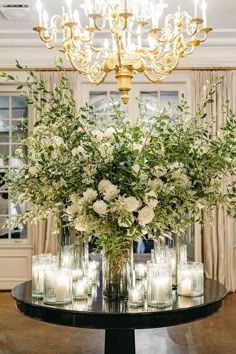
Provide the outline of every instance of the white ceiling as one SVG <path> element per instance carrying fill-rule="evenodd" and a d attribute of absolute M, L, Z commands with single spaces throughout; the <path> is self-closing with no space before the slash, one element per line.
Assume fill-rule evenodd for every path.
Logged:
<path fill-rule="evenodd" d="M 4 65 L 1 62 L 1 55 L 5 56 L 8 54 L 3 52 L 7 51 L 12 52 L 13 48 L 16 50 L 20 50 L 24 49 L 26 53 L 30 48 L 35 47 L 35 56 L 38 49 L 42 56 L 48 51 L 43 43 L 38 38 L 38 34 L 31 29 L 38 24 L 38 17 L 36 9 L 37 0 L 0 0 L 0 11 L 2 3 L 17 4 L 23 4 L 28 3 L 30 8 L 19 20 L 6 20 L 0 12 L 0 67 Z M 210 33 L 207 41 L 200 47 L 232 47 L 236 49 L 236 0 L 206 0 L 207 4 L 207 17 L 209 26 L 213 27 L 213 32 Z M 167 0 L 164 2 L 168 3 L 168 8 L 165 12 L 165 14 L 176 11 L 179 4 L 181 10 L 185 10 L 192 14 L 193 14 L 194 5 L 194 0 Z M 61 14 L 61 5 L 65 5 L 65 0 L 41 0 L 43 6 L 47 11 L 50 16 L 54 14 Z M 81 0 L 72 0 L 72 6 L 74 10 L 78 4 L 85 2 Z M 58 52 L 55 48 L 50 55 L 52 57 L 58 55 Z M 22 13 L 22 10 L 14 10 L 16 15 Z"/>

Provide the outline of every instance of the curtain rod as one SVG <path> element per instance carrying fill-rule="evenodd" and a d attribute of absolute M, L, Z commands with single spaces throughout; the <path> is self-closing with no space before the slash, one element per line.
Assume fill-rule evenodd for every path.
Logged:
<path fill-rule="evenodd" d="M 174 70 L 175 71 L 227 71 L 236 70 L 236 66 L 232 67 L 179 67 Z M 56 68 L 45 67 L 43 68 L 30 68 L 29 66 L 28 70 L 31 70 L 37 72 L 43 71 L 48 72 L 58 71 L 57 70 Z M 15 68 L 0 68 L 0 72 L 5 71 L 11 72 L 12 71 L 27 71 L 26 69 L 22 69 L 22 70 Z M 76 70 L 72 68 L 65 68 L 65 71 L 72 71 L 76 72 Z"/>

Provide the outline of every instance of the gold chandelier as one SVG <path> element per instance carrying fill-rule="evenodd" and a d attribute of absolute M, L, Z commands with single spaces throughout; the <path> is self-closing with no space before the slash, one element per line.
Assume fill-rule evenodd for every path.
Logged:
<path fill-rule="evenodd" d="M 194 48 L 207 39 L 208 33 L 213 29 L 207 26 L 206 15 L 206 1 L 202 0 L 201 5 L 201 18 L 198 14 L 200 5 L 199 0 L 194 0 L 194 15 L 190 16 L 186 11 L 182 12 L 178 9 L 174 14 L 168 14 L 163 21 L 161 17 L 168 5 L 161 0 L 104 0 L 87 0 L 72 12 L 72 0 L 66 0 L 66 11 L 62 7 L 62 14 L 53 16 L 48 23 L 48 13 L 42 9 L 41 1 L 39 0 L 37 6 L 39 17 L 39 25 L 33 29 L 38 32 L 40 38 L 46 45 L 50 49 L 55 47 L 57 37 L 62 30 L 62 46 L 60 50 L 75 69 L 81 74 L 87 75 L 91 82 L 98 85 L 104 81 L 109 72 L 115 71 L 115 76 L 118 82 L 118 88 L 121 93 L 123 104 L 128 102 L 128 93 L 131 88 L 131 81 L 135 73 L 139 72 L 144 74 L 149 80 L 155 83 L 159 83 L 176 68 L 181 58 L 193 52 Z"/>

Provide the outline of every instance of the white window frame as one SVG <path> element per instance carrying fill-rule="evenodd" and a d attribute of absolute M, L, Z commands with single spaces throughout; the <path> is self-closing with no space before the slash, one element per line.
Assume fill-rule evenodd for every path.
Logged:
<path fill-rule="evenodd" d="M 11 245 L 18 244 L 27 245 L 31 244 L 30 233 L 31 235 L 30 228 L 30 224 L 29 221 L 26 225 L 27 229 L 26 238 L 24 239 L 13 239 L 8 237 L 7 239 L 1 239 L 0 237 L 0 245 Z M 0 96 L 19 96 L 19 93 L 16 88 L 16 85 L 8 84 L 10 85 L 2 84 L 0 82 Z M 12 156 L 12 146 L 18 146 L 21 144 L 17 142 L 12 143 L 12 141 L 9 141 L 9 153 L 10 159 Z M 11 168 L 11 162 L 9 165 L 3 166 L 3 169 L 7 169 Z M 9 117 L 9 124 L 11 124 L 11 120 L 15 121 L 18 119 L 12 119 L 12 117 Z M 8 215 L 10 220 L 11 218 L 10 206 L 9 204 L 9 213 Z M 29 114 L 30 111 L 28 106 L 28 119 L 30 119 Z M 2 143 L 0 142 L 1 145 L 8 145 L 8 143 Z M 10 195 L 10 191 L 5 191 L 8 192 Z M 9 199 L 9 203 L 10 205 L 10 200 Z M 8 108 L 11 109 L 11 107 Z"/>

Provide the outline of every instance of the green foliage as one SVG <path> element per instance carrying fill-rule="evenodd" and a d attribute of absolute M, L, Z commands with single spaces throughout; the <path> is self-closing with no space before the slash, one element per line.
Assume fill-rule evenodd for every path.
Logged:
<path fill-rule="evenodd" d="M 220 81 L 213 85 L 203 105 L 195 116 L 191 115 L 184 97 L 173 115 L 171 109 L 151 117 L 150 122 L 146 122 L 146 108 L 139 100 L 140 114 L 135 124 L 125 117 L 120 105 L 115 102 L 111 103 L 109 127 L 99 118 L 93 107 L 87 104 L 77 112 L 69 81 L 63 71 L 60 81 L 52 90 L 47 90 L 45 81 L 39 80 L 32 71 L 28 71 L 29 76 L 24 83 L 20 83 L 17 77 L 3 73 L 2 76 L 9 80 L 19 83 L 18 90 L 25 96 L 28 103 L 34 107 L 37 120 L 28 139 L 24 142 L 28 149 L 28 156 L 20 156 L 27 162 L 17 171 L 11 171 L 7 179 L 8 185 L 14 193 L 15 202 L 28 201 L 34 206 L 19 219 L 21 223 L 29 218 L 34 219 L 46 218 L 50 214 L 63 217 L 64 221 L 73 226 L 86 238 L 97 236 L 98 244 L 107 247 L 112 258 L 119 253 L 121 246 L 144 235 L 155 238 L 170 233 L 183 234 L 194 220 L 201 220 L 203 210 L 209 211 L 215 205 L 224 203 L 231 214 L 235 215 L 236 205 L 236 183 L 229 183 L 225 193 L 222 187 L 222 179 L 236 174 L 236 122 L 235 115 L 225 104 L 222 109 L 227 118 L 225 124 L 215 136 L 211 133 L 214 122 L 206 123 L 206 107 L 211 104 Z M 58 63 L 58 70 L 63 70 L 62 63 Z M 17 62 L 17 68 L 22 69 L 21 65 Z"/>

